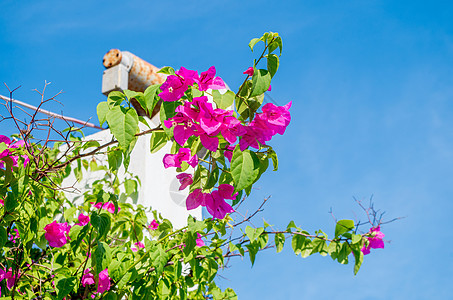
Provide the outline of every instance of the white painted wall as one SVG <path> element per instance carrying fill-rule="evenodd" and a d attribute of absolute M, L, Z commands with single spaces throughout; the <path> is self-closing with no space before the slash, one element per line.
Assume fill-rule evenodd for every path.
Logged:
<path fill-rule="evenodd" d="M 169 143 L 156 153 L 150 154 L 150 135 L 139 136 L 132 154 L 128 171 L 139 177 L 141 181 L 137 203 L 147 207 L 151 207 L 161 213 L 163 217 L 169 219 L 175 228 L 180 228 L 186 226 L 189 213 L 186 208 L 185 203 L 188 194 L 189 188 L 186 188 L 183 192 L 178 190 L 180 185 L 176 177 L 177 173 L 175 168 L 171 168 L 165 169 L 162 162 L 165 154 L 170 153 L 171 143 Z M 89 183 L 101 177 L 104 171 L 97 171 L 95 172 L 85 172 L 82 180 L 78 183 L 73 174 L 64 180 L 63 186 L 73 186 L 79 190 L 79 193 L 66 193 L 68 199 L 78 203 L 83 202 L 83 193 L 87 190 Z M 97 140 L 102 144 L 111 141 L 112 137 L 110 130 L 104 130 L 86 137 L 85 140 Z M 97 164 L 108 166 L 106 155 L 96 155 Z M 200 207 L 190 211 L 190 214 L 200 220 L 202 219 L 202 211 Z M 148 124 L 152 127 L 156 127 L 160 122 L 157 116 L 151 120 L 147 119 Z M 124 169 L 119 171 L 119 176 L 124 176 Z M 187 173 L 193 172 L 193 169 L 189 167 Z M 141 129 L 146 130 L 145 126 L 141 124 Z M 152 215 L 147 216 L 152 220 Z"/>

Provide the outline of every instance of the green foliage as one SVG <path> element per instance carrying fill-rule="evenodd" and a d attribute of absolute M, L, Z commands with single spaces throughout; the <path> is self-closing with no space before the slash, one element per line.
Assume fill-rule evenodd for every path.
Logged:
<path fill-rule="evenodd" d="M 339 236 L 344 234 L 350 231 L 355 228 L 354 221 L 352 220 L 339 220 L 336 225 L 335 230 L 335 237 L 339 237 Z"/>
<path fill-rule="evenodd" d="M 229 139 L 219 134 L 215 137 L 220 141 L 217 149 L 206 150 L 199 134 L 193 134 L 182 146 L 176 142 L 174 127 L 167 128 L 163 123 L 176 115 L 176 108 L 194 98 L 212 94 L 215 109 L 235 108 L 234 116 L 245 126 L 254 120 L 264 102 L 264 95 L 279 67 L 279 56 L 273 53 L 278 49 L 282 52 L 282 39 L 277 33 L 268 32 L 261 37 L 252 40 L 249 45 L 252 51 L 257 43 L 262 41 L 264 45 L 263 54 L 253 63 L 254 75 L 244 81 L 237 92 L 200 91 L 196 84 L 188 89 L 180 101 L 161 101 L 159 96 L 161 85 L 152 85 L 142 93 L 128 90 L 111 92 L 106 101 L 97 104 L 97 112 L 101 127 L 106 121 L 113 136 L 112 140 L 104 144 L 93 140 L 84 140 L 73 127 L 66 130 L 68 138 L 53 145 L 37 144 L 27 139 L 28 148 L 10 149 L 6 143 L 0 143 L 0 154 L 7 150 L 13 153 L 0 158 L 4 165 L 0 170 L 0 198 L 4 200 L 4 205 L 0 207 L 0 247 L 2 251 L 1 266 L 19 276 L 14 289 L 8 289 L 2 284 L 2 294 L 7 299 L 65 299 L 137 299 L 237 299 L 235 292 L 229 288 L 222 291 L 216 284 L 215 278 L 231 257 L 248 255 L 252 266 L 261 251 L 274 246 L 279 253 L 283 250 L 285 242 L 290 240 L 294 253 L 304 258 L 317 253 L 328 256 L 342 264 L 348 264 L 351 254 L 355 261 L 354 274 L 358 272 L 364 257 L 361 250 L 367 241 L 368 235 L 357 234 L 357 225 L 351 220 L 341 220 L 336 223 L 334 239 L 330 239 L 320 230 L 311 235 L 290 221 L 286 229 L 278 231 L 264 221 L 264 227 L 254 227 L 250 221 L 261 209 L 243 218 L 238 214 L 226 214 L 222 219 L 214 218 L 198 220 L 189 215 L 186 226 L 178 228 L 151 208 L 135 204 L 141 180 L 127 171 L 131 160 L 131 152 L 139 135 L 150 139 L 150 152 L 155 153 L 172 141 L 171 154 L 177 154 L 181 148 L 188 148 L 200 161 L 192 171 L 185 160 L 177 171 L 193 173 L 193 182 L 189 188 L 190 193 L 199 188 L 204 194 L 218 192 L 216 202 L 221 195 L 219 185 L 233 185 L 236 195 L 230 195 L 231 206 L 237 209 L 243 195 L 250 195 L 254 184 L 268 169 L 271 160 L 274 172 L 278 169 L 278 156 L 271 146 L 259 143 L 259 149 L 249 147 L 242 152 L 237 144 L 232 152 L 231 162 L 225 158 Z M 95 171 L 102 175 L 87 183 L 83 196 L 83 203 L 74 203 L 68 200 L 62 181 L 72 174 L 80 181 L 85 173 Z M 149 114 L 160 108 L 159 117 L 162 125 L 139 132 L 138 121 L 148 124 L 145 118 L 140 118 L 131 106 L 132 98 Z M 66 223 L 68 230 L 58 237 L 58 244 L 52 243 L 50 225 L 54 220 L 61 225 Z M 110 287 L 101 293 L 96 293 L 102 285 L 99 275 L 104 270 L 108 271 Z M 81 278 L 88 273 L 93 275 L 94 284 L 88 284 Z M 159 73 L 175 75 L 174 69 L 166 66 Z M 265 57 L 267 62 L 266 70 L 256 66 Z M 21 154 L 31 159 L 25 168 L 21 166 L 24 162 Z M 97 161 L 97 156 L 105 155 L 106 164 Z M 81 213 L 91 219 L 81 224 Z M 149 227 L 152 221 L 159 223 L 157 228 Z M 96 153 L 96 158 L 85 153 Z M 18 166 L 12 158 L 19 160 Z M 183 124 L 188 127 L 194 124 Z"/>
<path fill-rule="evenodd" d="M 241 151 L 237 145 L 233 152 L 233 156 L 231 162 L 231 174 L 233 178 L 235 190 L 238 191 L 245 189 L 251 185 L 255 180 L 259 173 L 260 162 L 255 153 L 249 150 Z"/>
<path fill-rule="evenodd" d="M 115 106 L 107 112 L 106 118 L 109 125 L 110 129 L 122 148 L 127 149 L 131 143 L 133 141 L 138 130 L 138 116 L 136 110 L 133 108 L 126 108 L 119 106 Z"/>

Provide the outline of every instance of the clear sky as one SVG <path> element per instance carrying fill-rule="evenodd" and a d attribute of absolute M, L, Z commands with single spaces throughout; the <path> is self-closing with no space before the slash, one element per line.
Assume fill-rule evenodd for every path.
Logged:
<path fill-rule="evenodd" d="M 14 94 L 17 99 L 36 104 L 39 100 L 32 88 L 42 89 L 45 80 L 52 82 L 47 95 L 63 90 L 58 99 L 64 106 L 53 105 L 48 108 L 81 119 L 96 118 L 96 104 L 106 98 L 101 93 L 102 57 L 111 48 L 127 50 L 158 66 L 170 65 L 203 71 L 214 64 L 220 76 L 235 90 L 244 78 L 242 72 L 250 66 L 254 57 L 247 45 L 250 39 L 270 30 L 281 34 L 284 45 L 279 72 L 272 82 L 271 96 L 282 106 L 292 99 L 292 121 L 285 135 L 277 137 L 271 142 L 279 154 L 280 170 L 262 177 L 248 201 L 251 210 L 266 196 L 273 195 L 262 216 L 270 223 L 283 228 L 290 219 L 308 230 L 322 229 L 332 236 L 335 223 L 328 212 L 332 206 L 336 218 L 364 218 L 352 198 L 369 199 L 372 194 L 376 207 L 385 210 L 388 219 L 401 216 L 406 218 L 382 227 L 388 242 L 383 250 L 377 250 L 368 255 L 358 275 L 354 277 L 352 265 L 340 265 L 327 257 L 315 256 L 304 259 L 294 256 L 288 244 L 280 255 L 271 250 L 258 256 L 253 269 L 247 259 L 233 261 L 232 267 L 222 273 L 221 287 L 233 287 L 242 299 L 453 299 L 449 287 L 453 281 L 453 237 L 450 217 L 453 210 L 453 5 L 447 1 L 129 1 L 17 1 L 3 0 L 0 5 L 0 82 L 6 82 L 10 87 L 23 86 Z M 0 123 L 0 132 L 9 132 L 8 125 Z M 6 88 L 0 87 L 0 94 L 7 94 Z"/>

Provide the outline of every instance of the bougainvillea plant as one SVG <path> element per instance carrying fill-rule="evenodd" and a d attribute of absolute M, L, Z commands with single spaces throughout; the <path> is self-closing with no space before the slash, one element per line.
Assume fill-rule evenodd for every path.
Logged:
<path fill-rule="evenodd" d="M 365 255 L 373 248 L 383 248 L 384 244 L 379 221 L 369 220 L 371 231 L 359 234 L 358 223 L 351 220 L 336 221 L 334 236 L 329 238 L 321 229 L 312 234 L 300 228 L 292 220 L 283 230 L 276 230 L 265 222 L 259 228 L 248 222 L 257 216 L 266 199 L 255 213 L 243 218 L 236 211 L 265 171 L 278 169 L 277 155 L 271 145 L 272 136 L 284 133 L 291 120 L 291 102 L 281 106 L 263 102 L 264 95 L 271 87 L 271 81 L 278 69 L 283 39 L 276 33 L 269 32 L 249 43 L 251 51 L 258 42 L 263 42 L 263 52 L 244 73 L 246 78 L 236 92 L 227 89 L 213 66 L 201 73 L 182 67 L 176 71 L 168 66 L 159 71 L 168 76 L 163 84 L 150 86 L 144 93 L 129 91 L 113 92 L 96 107 L 101 125 L 106 122 L 114 138 L 106 144 L 80 137 L 80 129 L 72 127 L 62 131 L 56 129 L 49 118 L 46 122 L 31 113 L 28 124 L 15 117 L 12 105 L 4 104 L 10 116 L 1 121 L 13 121 L 19 133 L 10 137 L 0 136 L 0 286 L 2 299 L 237 299 L 236 293 L 230 288 L 222 291 L 216 284 L 216 274 L 231 256 L 248 256 L 253 265 L 256 256 L 262 249 L 275 248 L 279 253 L 288 239 L 295 254 L 304 257 L 316 254 L 328 256 L 342 264 L 354 259 L 354 273 L 358 271 Z M 151 208 L 133 204 L 127 197 L 137 191 L 139 180 L 131 175 L 122 181 L 117 175 L 120 167 L 127 170 L 136 138 L 150 138 L 151 154 L 171 142 L 171 152 L 165 155 L 162 162 L 165 168 L 176 168 L 181 190 L 189 189 L 186 204 L 187 211 L 204 206 L 210 217 L 200 221 L 190 215 L 184 228 L 177 228 Z M 84 171 L 104 171 L 105 176 L 93 181 L 83 195 L 83 203 L 76 204 L 68 200 L 63 180 L 72 173 L 81 180 Z M 131 106 L 131 99 L 135 99 L 148 114 L 159 109 L 160 125 L 153 129 Z M 60 138 L 38 140 L 32 135 L 39 129 Z M 94 154 L 107 156 L 107 165 L 99 164 L 92 158 Z M 142 123 L 149 128 L 140 132 L 138 123 Z M 43 95 L 40 107 L 47 102 Z"/>

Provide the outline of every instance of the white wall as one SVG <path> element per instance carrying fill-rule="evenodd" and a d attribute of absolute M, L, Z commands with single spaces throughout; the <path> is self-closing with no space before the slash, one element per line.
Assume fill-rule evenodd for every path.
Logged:
<path fill-rule="evenodd" d="M 188 194 L 188 187 L 183 191 L 178 190 L 180 185 L 176 177 L 177 173 L 175 168 L 171 168 L 165 169 L 162 161 L 165 154 L 170 153 L 171 143 L 169 143 L 156 153 L 150 154 L 150 135 L 144 135 L 139 137 L 132 153 L 128 171 L 139 177 L 141 181 L 137 203 L 147 207 L 151 206 L 155 210 L 162 214 L 163 217 L 169 219 L 173 224 L 174 228 L 180 228 L 186 225 L 189 212 L 186 208 L 185 204 L 185 200 Z M 94 172 L 85 172 L 82 180 L 78 183 L 73 174 L 64 180 L 63 186 L 71 186 L 75 183 L 74 187 L 81 192 L 70 193 L 66 193 L 68 199 L 79 203 L 83 202 L 83 194 L 87 189 L 89 183 L 101 177 L 104 171 L 98 171 Z M 112 137 L 109 130 L 104 130 L 84 138 L 87 140 L 97 140 L 102 144 L 110 141 Z M 191 215 L 201 220 L 202 216 L 202 211 L 200 207 L 190 211 Z M 106 155 L 96 155 L 96 159 L 98 163 L 108 166 Z M 156 127 L 160 122 L 157 117 L 152 120 L 147 119 L 148 124 L 152 127 Z M 124 169 L 119 171 L 119 176 L 124 177 Z M 189 168 L 186 172 L 193 172 L 193 169 Z M 141 124 L 141 129 L 146 130 L 145 126 Z"/>

